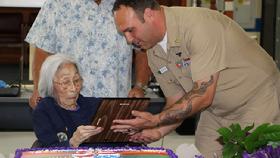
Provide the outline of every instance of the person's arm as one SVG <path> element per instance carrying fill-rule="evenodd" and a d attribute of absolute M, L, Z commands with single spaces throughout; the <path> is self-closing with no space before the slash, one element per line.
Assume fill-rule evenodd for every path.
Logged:
<path fill-rule="evenodd" d="M 157 127 L 149 129 L 145 129 L 140 132 L 135 134 L 130 137 L 130 141 L 137 143 L 141 143 L 148 144 L 159 140 L 166 135 L 167 135 L 175 129 L 182 123 L 180 122 L 175 124 L 170 125 Z M 165 109 L 171 108 L 176 102 L 178 100 L 185 95 L 185 92 L 181 92 L 183 91 L 180 92 L 172 97 L 167 97 L 166 100 L 166 104 L 164 108 Z"/>
<path fill-rule="evenodd" d="M 149 144 L 153 142 L 157 141 L 164 137 L 164 136 L 168 134 L 178 127 L 180 124 L 181 123 L 176 123 L 176 124 L 164 126 L 149 129 L 145 129 L 140 132 L 135 134 L 130 137 L 130 141 L 137 143 L 140 143 Z"/>
<path fill-rule="evenodd" d="M 34 86 L 32 95 L 29 99 L 29 105 L 34 109 L 36 106 L 39 100 L 40 96 L 39 97 L 38 86 L 39 78 L 41 66 L 44 61 L 50 54 L 42 49 L 36 48 L 33 61 L 32 73 L 33 81 Z"/>
<path fill-rule="evenodd" d="M 71 147 L 80 147 L 78 146 L 90 137 L 99 133 L 103 131 L 103 128 L 102 127 L 98 127 L 90 125 L 82 125 L 80 126 L 79 126 L 73 134 L 74 135 L 70 138 L 69 143 Z"/>
<path fill-rule="evenodd" d="M 186 118 L 193 115 L 194 114 L 205 109 L 212 104 L 213 99 L 215 95 L 217 83 L 219 76 L 219 72 L 215 73 L 217 74 L 212 75 L 208 78 L 203 80 L 200 80 L 195 82 L 191 91 L 186 93 L 186 94 L 173 105 L 169 108 L 165 110 L 157 116 L 156 117 L 156 123 L 162 125 L 168 125 L 182 121 Z"/>
<path fill-rule="evenodd" d="M 160 126 L 153 129 L 157 131 L 161 134 L 161 137 L 163 137 L 171 132 L 175 129 L 181 124 L 183 120 L 180 121 L 170 125 L 162 126 Z M 173 107 L 173 105 L 175 105 L 177 101 L 181 99 L 185 94 L 186 96 L 186 93 L 182 91 L 181 91 L 175 95 L 171 97 L 166 97 L 166 104 L 163 110 L 164 111 Z"/>
<path fill-rule="evenodd" d="M 43 147 L 77 147 L 82 143 L 88 138 L 93 135 L 100 133 L 103 129 L 102 127 L 98 127 L 90 125 L 85 125 L 78 126 L 76 130 L 73 134 L 69 133 L 69 134 L 73 136 L 71 137 L 72 138 L 66 137 L 68 132 L 64 121 L 62 118 L 61 113 L 57 113 L 57 111 L 52 108 L 47 108 L 50 106 L 54 106 L 49 102 L 43 99 L 43 100 L 39 102 L 38 106 L 33 110 L 32 115 L 33 126 L 34 132 L 39 142 L 42 146 Z M 61 137 L 58 136 L 58 131 L 61 131 Z M 65 129 L 58 129 L 58 127 L 65 127 Z"/>
<path fill-rule="evenodd" d="M 128 95 L 128 97 L 144 97 L 144 92 L 143 88 L 147 85 L 150 79 L 152 73 L 148 65 L 148 61 L 146 52 L 144 51 L 139 51 L 135 53 L 135 58 L 134 63 L 135 61 L 135 67 L 136 79 L 134 87 L 131 89 Z"/>
<path fill-rule="evenodd" d="M 69 142 L 68 140 L 60 142 L 57 135 L 57 132 L 54 126 L 53 125 L 54 123 L 51 117 L 49 116 L 56 117 L 57 115 L 54 111 L 47 109 L 49 108 L 44 108 L 50 106 L 49 102 L 41 101 L 38 105 L 32 112 L 33 129 L 36 136 L 39 142 L 41 148 L 42 147 L 52 147 L 57 146 L 55 147 L 64 146 L 69 146 Z M 58 124 L 63 124 L 63 121 L 60 119 L 55 119 L 55 123 Z"/>
<path fill-rule="evenodd" d="M 177 123 L 194 114 L 210 106 L 213 100 L 215 94 L 217 82 L 219 76 L 219 72 L 218 72 L 206 79 L 195 81 L 192 90 L 188 92 L 182 97 L 173 105 L 159 114 L 153 115 L 150 113 L 146 112 L 132 111 L 132 115 L 136 117 L 135 119 L 125 120 L 116 120 L 112 121 L 117 125 L 110 127 L 115 130 L 120 129 L 138 129 L 136 130 L 147 128 L 151 128 L 160 125 L 160 126 L 169 125 Z"/>

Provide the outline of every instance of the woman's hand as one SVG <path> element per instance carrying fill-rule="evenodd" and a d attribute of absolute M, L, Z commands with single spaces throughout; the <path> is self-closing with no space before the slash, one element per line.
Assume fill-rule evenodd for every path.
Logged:
<path fill-rule="evenodd" d="M 103 128 L 102 127 L 98 127 L 90 125 L 85 125 L 87 126 L 82 125 L 78 127 L 69 141 L 70 145 L 74 147 L 77 147 L 83 142 L 90 137 L 99 133 L 103 131 Z"/>

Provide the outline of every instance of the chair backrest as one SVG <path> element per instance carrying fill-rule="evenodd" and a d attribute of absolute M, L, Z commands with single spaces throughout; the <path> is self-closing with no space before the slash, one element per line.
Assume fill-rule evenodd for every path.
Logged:
<path fill-rule="evenodd" d="M 39 148 L 43 147 L 41 143 L 37 140 L 35 140 L 31 146 L 31 148 Z"/>

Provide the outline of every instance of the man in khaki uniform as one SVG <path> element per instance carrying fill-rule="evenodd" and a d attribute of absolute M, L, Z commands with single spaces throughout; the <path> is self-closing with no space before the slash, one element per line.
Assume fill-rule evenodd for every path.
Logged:
<path fill-rule="evenodd" d="M 166 126 L 172 124 L 177 123 L 194 114 L 201 111 L 201 114 L 196 133 L 196 145 L 205 157 L 212 157 L 214 153 L 220 155 L 222 147 L 217 140 L 218 136 L 217 129 L 221 127 L 228 126 L 234 123 L 239 123 L 243 126 L 253 124 L 258 125 L 265 122 L 280 123 L 279 97 L 280 97 L 279 87 L 280 85 L 279 72 L 273 60 L 255 41 L 247 36 L 243 29 L 231 19 L 216 11 L 203 8 L 171 7 L 162 7 L 154 0 L 133 0 L 129 1 L 123 0 L 116 0 L 113 10 L 117 28 L 124 34 L 128 42 L 133 44 L 143 49 L 148 49 L 148 57 L 149 65 L 161 87 L 165 95 L 168 107 L 164 111 L 157 115 L 153 115 L 143 112 L 136 112 L 132 113 L 138 118 L 130 120 L 115 120 L 116 125 L 111 127 L 117 131 L 124 131 L 127 129 L 137 129 L 152 128 L 156 126 L 161 126 L 153 129 L 161 131 L 161 136 L 166 134 L 177 126 Z M 135 141 L 149 142 L 151 135 L 146 136 L 143 132 L 131 138 Z"/>

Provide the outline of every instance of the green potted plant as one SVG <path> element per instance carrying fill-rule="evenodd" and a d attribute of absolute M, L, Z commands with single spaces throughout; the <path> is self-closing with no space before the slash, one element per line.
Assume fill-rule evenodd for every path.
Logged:
<path fill-rule="evenodd" d="M 276 158 L 280 158 L 280 125 L 274 124 L 264 123 L 253 130 L 254 124 L 250 126 L 246 126 L 243 130 L 239 124 L 232 124 L 229 128 L 223 127 L 217 130 L 221 137 L 224 145 L 223 148 L 223 158 Z"/>

